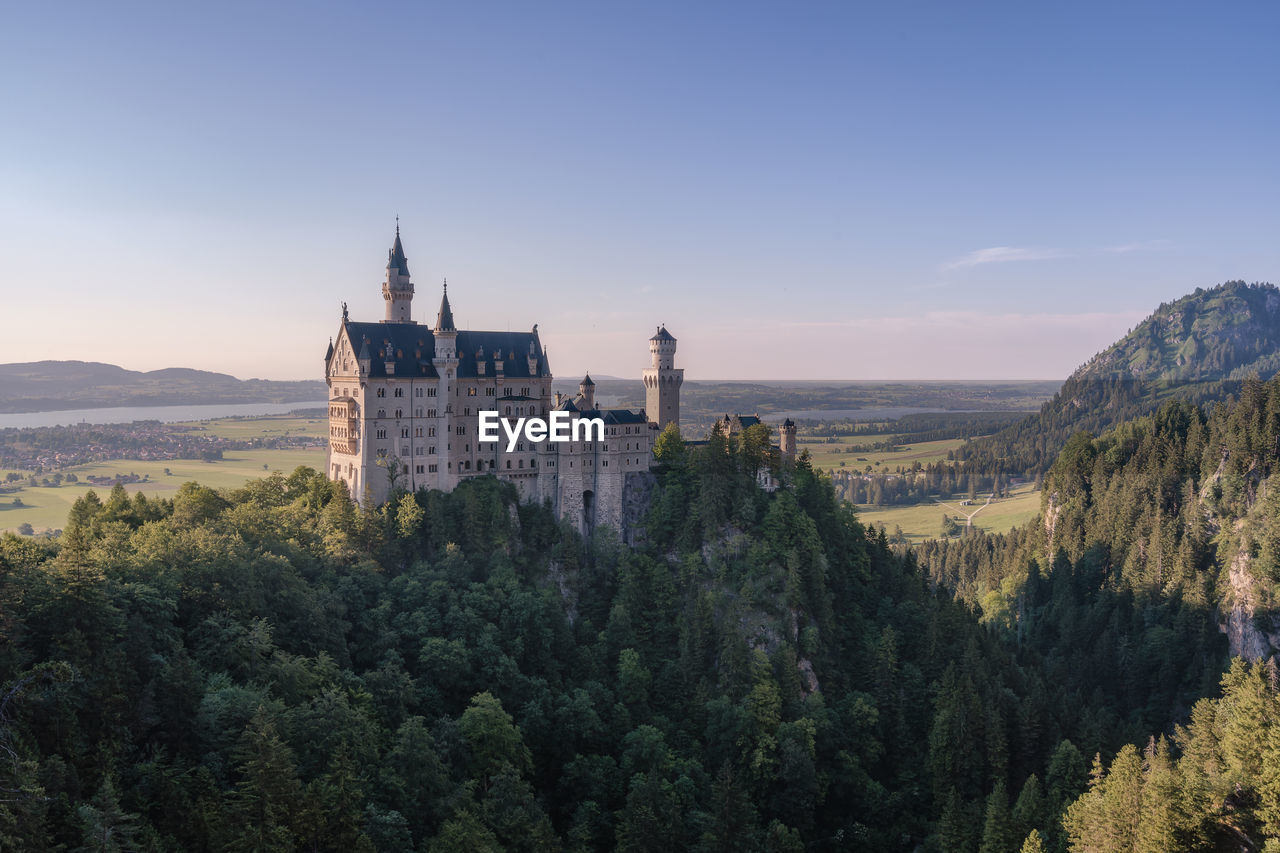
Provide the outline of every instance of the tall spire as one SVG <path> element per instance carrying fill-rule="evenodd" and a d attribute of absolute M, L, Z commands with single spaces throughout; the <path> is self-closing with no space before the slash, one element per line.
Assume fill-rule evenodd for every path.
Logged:
<path fill-rule="evenodd" d="M 408 276 L 409 272 L 407 265 L 407 260 L 401 243 L 398 216 L 397 216 L 395 237 L 392 249 L 389 251 L 388 270 L 394 268 L 398 270 L 401 275 Z"/>
<path fill-rule="evenodd" d="M 447 294 L 447 280 L 445 278 L 443 288 L 443 295 L 441 304 L 437 319 L 435 332 L 448 331 L 452 332 L 456 331 L 453 317 Z"/>
<path fill-rule="evenodd" d="M 414 289 L 409 273 L 406 258 L 401 241 L 397 216 L 396 232 L 392 248 L 388 251 L 388 259 L 385 284 L 381 287 L 386 304 L 386 314 L 384 322 L 412 323 L 412 301 Z"/>

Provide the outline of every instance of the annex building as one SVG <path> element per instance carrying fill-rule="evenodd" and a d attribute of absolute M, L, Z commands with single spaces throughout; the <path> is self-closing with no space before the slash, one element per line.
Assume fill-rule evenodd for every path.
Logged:
<path fill-rule="evenodd" d="M 647 489 L 654 439 L 667 422 L 679 423 L 679 397 L 684 371 L 674 366 L 676 339 L 661 326 L 649 341 L 652 364 L 643 371 L 647 408 L 637 411 L 597 407 L 592 379 L 584 377 L 575 396 L 552 394 L 553 375 L 536 324 L 527 332 L 457 330 L 445 285 L 433 328 L 412 319 L 413 286 L 397 225 L 382 287 L 386 316 L 379 322 L 350 320 L 344 303 L 340 326 L 325 355 L 325 375 L 329 393 L 329 447 L 326 475 L 345 484 L 360 503 L 382 503 L 394 488 L 451 490 L 465 479 L 491 474 L 515 484 L 523 500 L 548 501 L 555 512 L 585 532 L 601 523 L 621 530 L 631 493 Z M 549 418 L 552 412 L 565 412 L 570 420 L 598 418 L 604 422 L 604 435 L 573 442 L 519 441 L 509 450 L 505 433 L 495 441 L 480 441 L 480 412 L 494 412 L 511 423 L 526 417 Z"/>

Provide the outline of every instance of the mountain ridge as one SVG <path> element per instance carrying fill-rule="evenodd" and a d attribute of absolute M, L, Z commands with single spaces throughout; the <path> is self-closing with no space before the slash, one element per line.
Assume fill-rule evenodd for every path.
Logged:
<path fill-rule="evenodd" d="M 1078 367 L 1038 412 L 990 436 L 974 440 L 956 451 L 956 457 L 977 472 L 993 478 L 1000 472 L 1034 478 L 1044 474 L 1072 434 L 1082 431 L 1098 434 L 1122 422 L 1151 413 L 1168 399 L 1179 398 L 1198 405 L 1227 398 L 1252 374 L 1266 380 L 1280 371 L 1280 288 L 1268 283 L 1249 284 L 1235 279 L 1209 289 L 1200 288 L 1170 303 L 1164 303 L 1122 338 Z"/>
<path fill-rule="evenodd" d="M 147 371 L 137 371 L 106 363 L 74 360 L 46 360 L 44 361 L 0 364 L 0 412 L 13 413 L 122 406 L 185 405 L 206 403 L 287 402 L 308 402 L 323 399 L 326 394 L 324 383 L 318 380 L 283 381 L 256 379 L 243 379 L 227 374 L 190 368 L 173 367 Z"/>

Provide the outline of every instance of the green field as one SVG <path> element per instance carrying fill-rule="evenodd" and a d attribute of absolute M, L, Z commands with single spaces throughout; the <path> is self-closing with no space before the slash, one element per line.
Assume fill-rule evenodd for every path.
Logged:
<path fill-rule="evenodd" d="M 328 432 L 328 421 L 322 418 L 308 418 L 289 415 L 249 418 L 230 418 L 204 421 L 179 423 L 175 425 L 192 427 L 205 432 L 210 435 L 231 439 L 246 439 L 258 437 L 287 436 L 312 436 L 320 438 L 326 437 Z"/>
<path fill-rule="evenodd" d="M 872 445 L 893 437 L 887 434 L 880 435 L 840 436 L 836 442 L 800 438 L 797 443 L 798 450 L 809 450 L 815 467 L 822 469 L 854 468 L 862 469 L 869 465 L 875 468 L 892 470 L 898 466 L 911 467 L 917 460 L 923 465 L 947 459 L 947 454 L 961 446 L 965 440 L 960 438 L 900 445 L 896 451 L 850 452 L 845 448 L 862 445 Z"/>
<path fill-rule="evenodd" d="M 884 526 L 891 534 L 898 525 L 912 543 L 940 537 L 943 515 L 949 515 L 964 526 L 966 513 L 974 513 L 971 524 L 987 532 L 1004 532 L 1027 523 L 1039 515 L 1041 493 L 1030 484 L 1024 484 L 1013 490 L 1010 497 L 996 500 L 983 507 L 984 496 L 967 507 L 960 503 L 966 497 L 958 495 L 946 502 L 903 506 L 890 506 L 882 507 L 863 505 L 857 507 L 859 519 L 865 524 Z"/>
<path fill-rule="evenodd" d="M 69 468 L 63 473 L 75 473 L 82 481 L 91 476 L 110 476 L 133 473 L 149 478 L 146 482 L 126 484 L 125 488 L 132 493 L 140 491 L 151 497 L 170 497 L 186 481 L 196 481 L 214 488 L 237 487 L 249 480 L 261 477 L 274 470 L 287 474 L 303 464 L 323 471 L 326 453 L 323 448 L 304 449 L 228 451 L 224 460 L 208 463 L 197 460 L 173 460 L 154 462 L 123 460 Z M 24 487 L 17 491 L 0 495 L 0 531 L 15 530 L 22 522 L 30 523 L 36 531 L 62 528 L 73 502 L 92 488 L 104 497 L 110 489 L 79 483 L 52 487 Z M 19 498 L 25 506 L 12 507 L 14 497 Z"/>

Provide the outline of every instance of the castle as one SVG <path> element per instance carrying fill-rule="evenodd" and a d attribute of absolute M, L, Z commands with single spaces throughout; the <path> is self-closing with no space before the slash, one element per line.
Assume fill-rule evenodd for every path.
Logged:
<path fill-rule="evenodd" d="M 552 395 L 552 372 L 535 324 L 529 332 L 468 331 L 456 329 L 446 283 L 433 329 L 412 320 L 414 288 L 397 226 L 382 286 L 386 317 L 380 322 L 351 321 L 344 302 L 340 327 L 324 358 L 329 395 L 329 449 L 326 472 L 331 479 L 342 481 L 360 503 L 382 503 L 396 488 L 451 490 L 465 479 L 491 474 L 513 483 L 524 500 L 549 501 L 555 513 L 586 533 L 599 523 L 621 530 L 626 526 L 626 507 L 639 503 L 633 495 L 648 490 L 654 438 L 669 422 L 678 424 L 683 370 L 673 366 L 677 340 L 661 325 L 649 342 L 652 364 L 644 370 L 646 410 L 604 409 L 595 404 L 593 380 L 584 376 L 576 396 Z M 548 418 L 554 411 L 571 421 L 600 418 L 605 433 L 569 442 L 515 440 L 510 450 L 505 433 L 496 441 L 480 441 L 480 412 L 495 412 L 509 424 L 526 417 Z"/>

